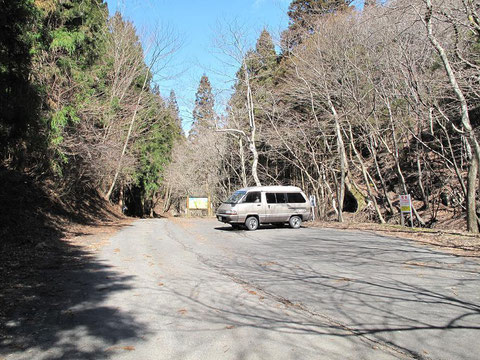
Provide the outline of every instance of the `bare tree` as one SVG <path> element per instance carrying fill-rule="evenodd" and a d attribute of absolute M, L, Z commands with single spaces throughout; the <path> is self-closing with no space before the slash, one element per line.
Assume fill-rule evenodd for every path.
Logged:
<path fill-rule="evenodd" d="M 117 181 L 119 175 L 122 169 L 122 164 L 134 127 L 143 100 L 151 79 L 156 73 L 158 77 L 165 66 L 165 61 L 178 49 L 179 43 L 177 39 L 170 30 L 160 27 L 145 38 L 146 46 L 144 52 L 144 61 L 149 65 L 144 67 L 141 75 L 143 79 L 141 88 L 137 96 L 137 99 L 133 109 L 127 132 L 112 181 L 105 195 L 106 200 L 110 198 Z M 122 54 L 120 61 L 132 62 L 132 59 Z M 120 67 L 124 67 L 129 64 L 123 63 Z M 135 79 L 132 75 L 129 80 L 132 81 Z"/>
<path fill-rule="evenodd" d="M 427 30 L 428 38 L 439 55 L 451 86 L 460 105 L 462 130 L 458 130 L 466 137 L 467 154 L 469 162 L 469 168 L 467 180 L 467 226 L 469 231 L 475 233 L 479 233 L 479 228 L 476 210 L 476 196 L 478 179 L 477 179 L 480 156 L 480 146 L 472 126 L 469 115 L 469 106 L 464 93 L 459 85 L 455 71 L 451 65 L 451 62 L 444 48 L 434 33 L 433 28 L 433 24 L 434 8 L 431 0 L 425 0 L 426 8 L 425 16 L 423 20 Z M 475 32 L 479 30 L 472 14 L 476 13 L 472 2 L 462 1 L 466 11 L 465 18 L 470 20 Z M 445 10 L 440 8 L 440 14 Z"/>
<path fill-rule="evenodd" d="M 253 157 L 251 172 L 256 185 L 260 187 L 261 183 L 258 174 L 258 165 L 259 157 L 256 143 L 257 129 L 255 114 L 255 107 L 250 75 L 250 70 L 247 62 L 248 60 L 249 47 L 246 43 L 246 32 L 237 24 L 227 24 L 221 31 L 217 31 L 218 36 L 214 40 L 215 47 L 227 60 L 229 65 L 240 69 L 240 73 L 236 80 L 237 89 L 244 89 L 244 93 L 245 101 L 243 105 L 243 111 L 237 107 L 231 110 L 231 114 L 234 118 L 234 122 L 239 121 L 246 113 L 248 121 L 248 130 L 244 130 L 240 127 L 236 128 L 232 128 L 228 126 L 218 129 L 218 131 L 234 134 L 243 138 L 246 142 Z"/>

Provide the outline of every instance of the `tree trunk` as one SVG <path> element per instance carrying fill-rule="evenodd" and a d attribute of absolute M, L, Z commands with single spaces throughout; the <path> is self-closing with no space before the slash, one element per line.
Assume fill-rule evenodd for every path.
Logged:
<path fill-rule="evenodd" d="M 336 215 L 338 216 L 338 209 L 335 203 L 335 198 L 333 194 L 333 191 L 330 185 L 327 180 L 326 176 L 326 172 L 324 168 L 322 166 L 322 175 L 321 173 L 323 183 L 325 186 L 327 190 L 327 194 L 329 199 L 331 203 L 331 205 Z M 324 212 L 326 216 L 326 208 L 324 211 Z"/>
<path fill-rule="evenodd" d="M 132 117 L 124 144 L 121 154 L 119 158 L 114 178 L 110 187 L 106 195 L 105 196 L 106 200 L 110 200 L 111 195 L 115 186 L 116 182 L 122 167 L 122 163 L 124 155 L 125 155 L 133 128 L 136 118 L 140 104 L 143 92 L 145 89 L 147 82 L 148 76 L 146 75 L 139 95 L 137 101 Z"/>
<path fill-rule="evenodd" d="M 370 150 L 371 150 L 374 161 L 377 174 L 380 180 L 380 182 L 384 195 L 386 201 L 388 205 L 387 211 L 389 211 L 391 215 L 394 215 L 395 211 L 392 203 L 389 197 L 388 196 L 388 191 L 378 162 L 378 156 L 376 148 L 376 146 L 373 142 L 373 140 L 371 137 L 370 142 Z"/>
<path fill-rule="evenodd" d="M 468 104 L 463 92 L 458 83 L 456 76 L 448 58 L 447 54 L 440 43 L 434 35 L 431 21 L 433 14 L 432 0 L 426 0 L 427 10 L 424 20 L 429 40 L 439 55 L 442 61 L 444 69 L 447 74 L 450 84 L 457 98 L 460 103 L 460 107 L 462 126 L 466 134 L 468 145 L 471 147 L 469 157 L 469 167 L 467 179 L 467 222 L 468 231 L 475 233 L 479 233 L 476 211 L 476 193 L 478 169 L 478 164 L 480 157 L 480 146 L 477 140 L 470 121 L 468 110 Z"/>
<path fill-rule="evenodd" d="M 402 186 L 402 188 L 404 192 L 404 194 L 409 194 L 403 173 L 401 169 L 400 163 L 397 157 L 395 157 L 395 163 L 398 177 Z M 414 205 L 412 200 L 411 208 L 417 220 L 421 226 L 424 226 L 425 224 L 424 220 L 421 218 Z"/>
<path fill-rule="evenodd" d="M 123 214 L 124 210 L 124 189 L 123 184 L 124 183 L 120 184 L 119 197 L 119 207 Z"/>
<path fill-rule="evenodd" d="M 244 59 L 243 63 L 246 82 L 247 88 L 247 107 L 249 118 L 250 131 L 249 144 L 249 148 L 252 153 L 253 157 L 252 168 L 252 175 L 257 186 L 261 186 L 261 183 L 259 179 L 257 170 L 258 164 L 258 154 L 255 143 L 256 128 L 253 99 L 251 89 L 247 65 Z"/>
<path fill-rule="evenodd" d="M 387 107 L 388 111 L 391 129 L 392 134 L 393 146 L 393 150 L 391 154 L 394 160 L 398 178 L 402 187 L 404 194 L 408 194 L 407 186 L 402 172 L 400 163 L 399 154 L 398 140 L 396 134 L 396 130 L 395 123 L 389 99 L 385 99 L 385 103 Z M 420 216 L 412 202 L 411 207 L 414 214 L 417 220 L 421 226 L 425 226 L 425 222 Z"/>
<path fill-rule="evenodd" d="M 247 187 L 248 186 L 247 181 L 246 172 L 245 161 L 245 157 L 243 145 L 243 140 L 240 136 L 239 141 L 239 150 L 241 165 L 241 179 L 243 187 Z"/>
<path fill-rule="evenodd" d="M 167 183 L 167 186 L 165 192 L 164 200 L 163 211 L 164 213 L 168 212 L 171 206 L 171 194 L 170 187 Z"/>
<path fill-rule="evenodd" d="M 479 233 L 479 227 L 477 219 L 476 208 L 477 177 L 478 171 L 479 161 L 478 157 L 473 153 L 470 161 L 467 178 L 467 231 L 474 233 Z"/>
<path fill-rule="evenodd" d="M 251 152 L 252 152 L 253 156 L 252 171 L 252 175 L 254 179 L 256 186 L 261 186 L 261 183 L 259 179 L 257 170 L 258 164 L 258 154 L 254 141 L 250 141 L 249 147 Z"/>
<path fill-rule="evenodd" d="M 338 221 L 343 223 L 343 207 L 345 195 L 345 189 L 348 166 L 347 161 L 345 147 L 341 130 L 340 125 L 340 120 L 337 112 L 334 105 L 330 98 L 328 98 L 329 105 L 334 119 L 336 137 L 337 143 L 337 147 L 339 156 L 341 177 L 340 178 L 340 183 L 337 187 L 338 209 Z"/>
<path fill-rule="evenodd" d="M 384 224 L 385 222 L 377 203 L 376 198 L 372 191 L 367 174 L 367 171 L 363 161 L 360 155 L 355 146 L 354 141 L 352 129 L 350 124 L 349 130 L 351 145 L 356 157 L 360 164 L 362 172 L 367 189 L 368 195 L 372 201 L 376 213 L 381 223 Z"/>
<path fill-rule="evenodd" d="M 417 154 L 416 158 L 418 177 L 418 182 L 420 190 L 421 190 L 422 198 L 424 204 L 424 208 L 427 209 L 429 208 L 429 204 L 428 197 L 425 190 L 423 183 L 423 173 L 421 165 L 420 156 L 420 150 L 418 146 L 417 147 Z"/>

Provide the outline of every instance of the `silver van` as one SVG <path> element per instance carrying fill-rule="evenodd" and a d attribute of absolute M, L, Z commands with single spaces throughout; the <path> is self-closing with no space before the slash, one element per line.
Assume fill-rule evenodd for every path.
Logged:
<path fill-rule="evenodd" d="M 245 225 L 248 230 L 256 230 L 260 224 L 284 224 L 288 222 L 291 228 L 299 228 L 303 221 L 311 220 L 311 205 L 307 198 L 300 188 L 292 186 L 261 186 L 259 187 L 248 187 L 235 191 L 217 210 L 216 215 L 218 220 L 224 223 L 229 223 L 235 228 Z"/>

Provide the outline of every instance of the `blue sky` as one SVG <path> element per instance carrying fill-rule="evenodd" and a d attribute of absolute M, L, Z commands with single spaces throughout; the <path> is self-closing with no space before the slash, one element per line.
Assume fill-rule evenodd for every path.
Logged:
<path fill-rule="evenodd" d="M 236 22 L 247 28 L 247 40 L 253 47 L 262 29 L 267 28 L 276 40 L 281 32 L 288 26 L 288 17 L 286 13 L 291 0 L 152 0 L 106 0 L 111 14 L 119 10 L 125 18 L 133 22 L 140 33 L 145 29 L 147 31 L 157 26 L 168 27 L 178 35 L 182 44 L 180 50 L 176 52 L 158 80 L 163 95 L 168 96 L 171 88 L 175 90 L 179 105 L 184 129 L 188 131 L 191 125 L 195 95 L 201 76 L 205 73 L 209 78 L 215 93 L 218 97 L 217 106 L 217 111 L 221 112 L 235 73 L 237 69 L 226 66 L 214 47 L 214 40 L 220 24 Z"/>

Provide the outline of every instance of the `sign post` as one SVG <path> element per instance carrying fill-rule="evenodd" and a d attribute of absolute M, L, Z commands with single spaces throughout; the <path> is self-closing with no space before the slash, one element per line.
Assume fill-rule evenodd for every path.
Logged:
<path fill-rule="evenodd" d="M 399 197 L 401 213 L 401 225 L 405 227 L 404 218 L 404 213 L 409 213 L 410 215 L 411 226 L 413 229 L 413 223 L 412 206 L 410 193 L 406 195 L 400 195 Z"/>
<path fill-rule="evenodd" d="M 316 204 L 316 199 L 315 195 L 310 195 L 309 198 L 309 200 L 311 204 L 312 217 L 312 221 L 316 220 L 315 219 L 315 209 L 317 205 Z"/>
<path fill-rule="evenodd" d="M 211 207 L 210 198 L 209 196 L 205 197 L 196 197 L 188 196 L 187 199 L 187 217 L 189 217 L 191 210 L 206 210 L 207 214 L 207 216 L 210 215 L 211 211 Z"/>

